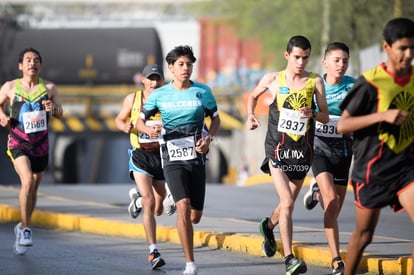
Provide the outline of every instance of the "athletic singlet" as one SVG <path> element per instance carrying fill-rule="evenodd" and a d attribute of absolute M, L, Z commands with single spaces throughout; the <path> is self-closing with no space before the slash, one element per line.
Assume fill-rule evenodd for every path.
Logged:
<path fill-rule="evenodd" d="M 398 109 L 403 110 L 409 113 L 409 118 L 400 126 L 395 125 L 384 122 L 378 123 L 366 128 L 354 132 L 354 141 L 353 148 L 355 164 L 360 169 L 353 169 L 352 178 L 357 181 L 364 182 L 368 184 L 374 180 L 381 182 L 390 182 L 394 181 L 404 165 L 409 165 L 413 166 L 414 160 L 413 144 L 414 138 L 414 85 L 413 66 L 409 75 L 404 82 L 399 79 L 385 70 L 385 65 L 382 64 L 362 74 L 355 83 L 353 88 L 345 99 L 341 105 L 341 109 L 345 109 L 353 116 L 358 116 L 373 113 L 386 111 L 390 109 Z"/>
<path fill-rule="evenodd" d="M 30 93 L 26 92 L 22 87 L 19 79 L 15 79 L 15 94 L 12 106 L 10 106 L 10 131 L 8 143 L 8 150 L 18 148 L 23 150 L 31 156 L 39 157 L 47 155 L 49 149 L 47 124 L 48 122 L 48 115 L 44 110 L 42 103 L 42 101 L 48 99 L 48 93 L 43 80 L 39 78 L 38 86 L 36 92 Z"/>
<path fill-rule="evenodd" d="M 141 148 L 145 150 L 159 150 L 159 144 L 158 139 L 151 139 L 147 134 L 143 133 L 137 131 L 136 127 L 136 122 L 138 118 L 141 111 L 142 105 L 142 96 L 143 90 L 135 92 L 133 105 L 131 111 L 130 119 L 134 126 L 131 130 L 130 135 L 130 142 L 133 147 L 137 148 Z M 146 125 L 150 126 L 156 124 L 160 124 L 162 125 L 160 112 L 159 112 L 152 116 L 146 121 Z"/>
<path fill-rule="evenodd" d="M 341 116 L 342 112 L 339 106 L 346 96 L 351 89 L 355 81 L 355 78 L 348 76 L 343 76 L 341 81 L 339 84 L 331 85 L 326 82 L 326 73 L 323 77 L 325 88 L 325 92 L 329 115 Z M 319 110 L 317 107 L 317 111 Z"/>
<path fill-rule="evenodd" d="M 266 158 L 271 161 L 273 167 L 278 167 L 289 174 L 291 174 L 290 178 L 295 179 L 302 178 L 303 174 L 309 170 L 312 159 L 313 150 L 314 128 L 313 119 L 305 118 L 300 118 L 299 111 L 301 107 L 315 108 L 313 101 L 316 79 L 316 73 L 310 73 L 307 81 L 302 89 L 298 90 L 291 90 L 287 85 L 285 71 L 278 72 L 278 91 L 275 91 L 275 98 L 273 102 L 269 107 L 269 117 L 268 126 L 265 143 Z M 261 168 L 263 172 L 269 172 L 266 159 Z M 296 133 L 300 130 L 304 133 L 302 134 Z"/>
<path fill-rule="evenodd" d="M 288 87 L 286 80 L 286 71 L 284 70 L 279 72 L 278 77 L 278 85 L 279 89 L 275 96 L 275 100 L 277 108 L 276 113 L 276 118 L 279 124 L 278 127 L 279 131 L 281 131 L 279 127 L 281 123 L 286 125 L 283 128 L 289 137 L 293 139 L 296 143 L 305 134 L 295 134 L 287 131 L 292 130 L 296 130 L 295 126 L 299 131 L 302 127 L 300 126 L 306 126 L 306 129 L 301 129 L 307 132 L 310 128 L 312 123 L 309 123 L 309 119 L 303 120 L 305 124 L 303 124 L 296 119 L 297 118 L 291 120 L 291 115 L 284 120 L 279 118 L 281 114 L 285 110 L 292 110 L 298 112 L 301 107 L 307 107 L 311 108 L 313 105 L 313 100 L 315 84 L 315 80 L 316 74 L 310 73 L 309 77 L 303 88 L 299 90 L 293 90 Z M 291 125 L 287 124 L 292 121 Z"/>
<path fill-rule="evenodd" d="M 337 131 L 337 124 L 342 113 L 342 112 L 339 106 L 346 96 L 352 87 L 355 81 L 354 77 L 347 76 L 343 76 L 341 82 L 332 86 L 326 82 L 326 73 L 323 77 L 325 87 L 325 91 L 330 121 L 325 124 L 315 121 L 315 136 L 314 145 L 315 153 L 322 154 L 329 157 L 351 157 L 352 151 L 352 138 L 348 136 L 344 136 Z M 315 110 L 319 111 L 318 106 Z M 316 105 L 316 98 L 315 101 L 315 106 Z"/>

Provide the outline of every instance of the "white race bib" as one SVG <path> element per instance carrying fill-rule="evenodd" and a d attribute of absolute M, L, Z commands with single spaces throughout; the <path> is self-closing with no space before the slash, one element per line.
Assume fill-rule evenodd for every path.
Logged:
<path fill-rule="evenodd" d="M 190 136 L 188 137 L 180 138 L 166 141 L 166 144 L 170 161 L 176 161 L 191 160 L 196 158 L 197 157 L 195 147 L 194 136 Z"/>
<path fill-rule="evenodd" d="M 343 136 L 342 134 L 338 132 L 337 127 L 338 122 L 340 118 L 340 116 L 330 115 L 329 117 L 330 119 L 328 123 L 324 124 L 317 121 L 316 120 L 315 127 L 315 135 L 317 136 L 333 138 L 342 138 Z"/>
<path fill-rule="evenodd" d="M 138 135 L 138 139 L 139 143 L 148 143 L 157 142 L 159 141 L 159 137 L 155 138 L 151 138 L 146 134 L 141 133 L 141 134 Z M 162 128 L 162 122 L 159 120 L 147 120 L 145 123 L 145 125 L 151 127 L 155 125 L 160 125 Z"/>
<path fill-rule="evenodd" d="M 303 135 L 307 134 L 306 133 L 308 118 L 305 118 L 301 117 L 301 113 L 298 111 L 293 110 L 284 108 L 282 108 L 280 112 L 280 114 L 278 126 L 278 131 L 290 134 Z"/>
<path fill-rule="evenodd" d="M 22 118 L 23 116 L 23 125 L 25 133 L 33 133 L 42 131 L 47 130 L 47 122 L 46 113 L 43 109 L 42 111 L 37 111 L 27 112 L 23 113 Z"/>

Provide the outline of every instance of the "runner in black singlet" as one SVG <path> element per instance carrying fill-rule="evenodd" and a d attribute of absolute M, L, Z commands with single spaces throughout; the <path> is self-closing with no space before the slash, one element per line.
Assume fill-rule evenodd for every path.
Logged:
<path fill-rule="evenodd" d="M 274 95 L 274 101 L 269 107 L 269 114 L 268 127 L 265 142 L 265 151 L 266 157 L 262 166 L 263 171 L 271 174 L 273 183 L 279 197 L 279 204 L 274 210 L 270 217 L 263 218 L 259 226 L 260 231 L 264 238 L 263 247 L 264 255 L 271 257 L 276 253 L 276 243 L 273 233 L 274 226 L 279 225 L 285 260 L 287 274 L 305 273 L 307 269 L 305 262 L 294 257 L 292 250 L 292 215 L 295 201 L 303 183 L 305 177 L 311 166 L 313 150 L 314 124 L 315 120 L 325 123 L 329 121 L 323 81 L 319 75 L 305 70 L 311 53 L 311 45 L 307 38 L 300 36 L 294 36 L 289 41 L 284 55 L 287 60 L 287 66 L 285 70 L 266 74 L 248 97 L 247 106 L 248 116 L 246 124 L 247 128 L 251 130 L 257 128 L 260 124 L 254 113 L 258 98 L 268 90 Z M 315 111 L 314 96 L 320 111 Z"/>

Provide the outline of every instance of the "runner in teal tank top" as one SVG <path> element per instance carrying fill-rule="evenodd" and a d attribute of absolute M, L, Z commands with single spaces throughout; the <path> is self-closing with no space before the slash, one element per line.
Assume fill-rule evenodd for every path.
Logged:
<path fill-rule="evenodd" d="M 339 237 L 339 231 L 337 219 L 345 198 L 348 180 L 348 175 L 352 157 L 352 138 L 348 135 L 343 135 L 338 132 L 336 127 L 339 119 L 342 112 L 339 106 L 352 87 L 355 79 L 345 75 L 349 62 L 349 49 L 345 44 L 338 42 L 334 42 L 327 46 L 322 64 L 326 70 L 327 73 L 323 75 L 330 121 L 325 124 L 316 122 L 315 128 L 314 151 L 314 156 L 312 164 L 312 171 L 315 178 L 311 180 L 308 191 L 304 197 L 304 204 L 306 209 L 310 210 L 314 208 L 319 201 L 324 211 L 324 228 L 332 258 L 331 265 L 333 275 L 342 275 L 344 271 L 344 264 L 340 256 Z"/>

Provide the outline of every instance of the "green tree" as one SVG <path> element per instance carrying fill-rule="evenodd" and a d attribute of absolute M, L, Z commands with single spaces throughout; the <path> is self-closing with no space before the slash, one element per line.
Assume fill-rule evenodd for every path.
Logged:
<path fill-rule="evenodd" d="M 358 52 L 362 48 L 381 42 L 382 30 L 385 22 L 396 16 L 403 16 L 414 18 L 414 1 L 410 0 L 309 0 L 293 0 L 289 1 L 283 0 L 212 0 L 198 4 L 196 8 L 198 16 L 207 16 L 228 22 L 242 39 L 254 37 L 262 42 L 264 49 L 264 56 L 272 52 L 275 57 L 269 66 L 280 68 L 284 64 L 283 53 L 287 41 L 291 36 L 300 34 L 309 38 L 312 43 L 313 52 L 320 53 L 329 41 L 341 41 L 348 44 L 353 52 Z"/>

